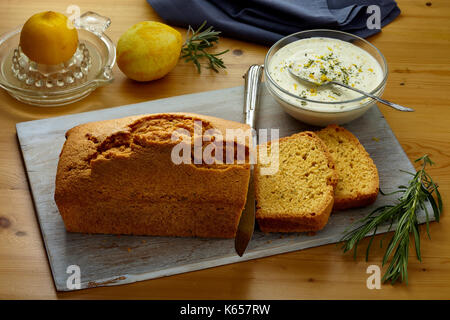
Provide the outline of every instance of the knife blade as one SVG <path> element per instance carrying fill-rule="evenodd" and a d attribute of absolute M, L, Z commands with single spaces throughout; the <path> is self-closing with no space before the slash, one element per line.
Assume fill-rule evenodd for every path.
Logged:
<path fill-rule="evenodd" d="M 253 164 L 250 164 L 250 174 L 246 202 L 245 206 L 240 218 L 235 238 L 235 249 L 239 256 L 243 255 L 252 237 L 255 225 L 255 194 L 253 180 L 254 182 L 254 169 Z M 259 90 L 263 67 L 263 65 L 252 65 L 249 68 L 245 76 L 244 112 L 245 118 L 245 123 L 253 129 L 255 128 L 255 114 L 259 99 Z M 252 129 L 252 148 L 256 148 L 256 132 Z"/>
<path fill-rule="evenodd" d="M 235 249 L 238 255 L 241 256 L 243 255 L 252 237 L 254 229 L 255 223 L 255 201 L 253 179 L 253 169 L 251 169 L 246 203 L 239 222 L 238 228 L 235 239 Z"/>

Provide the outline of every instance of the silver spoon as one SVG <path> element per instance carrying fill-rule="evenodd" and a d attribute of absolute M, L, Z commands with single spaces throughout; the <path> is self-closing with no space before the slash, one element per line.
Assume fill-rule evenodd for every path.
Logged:
<path fill-rule="evenodd" d="M 310 85 L 321 86 L 332 84 L 338 85 L 357 92 L 373 99 L 400 111 L 412 112 L 415 110 L 410 108 L 402 106 L 397 104 L 380 98 L 376 96 L 371 94 L 352 87 L 343 83 L 331 80 L 320 83 L 314 82 L 307 79 L 298 74 L 293 70 L 292 71 L 291 66 L 286 66 L 289 72 L 293 78 L 300 82 L 306 83 Z"/>

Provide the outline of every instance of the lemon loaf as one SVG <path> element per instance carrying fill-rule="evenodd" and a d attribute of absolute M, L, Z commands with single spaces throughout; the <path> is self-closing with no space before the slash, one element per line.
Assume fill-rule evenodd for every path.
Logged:
<path fill-rule="evenodd" d="M 268 153 L 275 152 L 274 146 L 278 143 L 279 155 L 279 169 L 274 175 L 262 175 L 262 170 L 265 165 L 260 162 L 255 167 L 255 192 L 257 204 L 256 218 L 260 229 L 264 232 L 297 232 L 316 231 L 322 229 L 326 224 L 332 209 L 334 190 L 337 180 L 333 161 L 324 144 L 315 133 L 306 131 L 265 144 L 258 146 L 258 151 L 261 156 L 261 148 L 267 148 Z"/>
<path fill-rule="evenodd" d="M 344 128 L 336 125 L 331 125 L 317 132 L 318 135 L 327 146 L 332 157 L 335 163 L 336 171 L 338 175 L 338 183 L 336 187 L 335 194 L 334 209 L 340 210 L 357 207 L 365 206 L 372 203 L 376 200 L 379 189 L 379 178 L 377 169 L 373 161 L 359 141 L 353 134 Z"/>
<path fill-rule="evenodd" d="M 183 141 L 188 148 L 193 148 L 195 139 L 187 140 L 180 137 L 172 140 L 172 133 L 182 128 L 186 134 L 193 136 L 194 128 L 201 122 L 201 136 L 210 134 L 210 129 L 221 134 L 225 146 L 227 129 L 241 129 L 243 135 L 249 127 L 240 123 L 195 114 L 181 113 L 167 113 L 136 116 L 113 120 L 87 123 L 70 129 L 66 134 L 66 141 L 61 152 L 56 177 L 55 200 L 67 230 L 71 232 L 117 234 L 233 238 L 236 232 L 238 223 L 246 200 L 250 171 L 249 162 L 240 163 L 234 158 L 230 161 L 217 162 L 208 164 L 203 161 L 180 162 L 172 161 L 172 150 Z M 241 144 L 237 138 L 232 140 L 236 147 L 241 146 L 248 157 L 248 140 Z M 207 142 L 202 142 L 202 149 L 207 146 Z"/>

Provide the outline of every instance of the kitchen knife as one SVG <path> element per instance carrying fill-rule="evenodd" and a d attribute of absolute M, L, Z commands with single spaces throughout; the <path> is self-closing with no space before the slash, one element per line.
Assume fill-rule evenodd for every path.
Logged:
<path fill-rule="evenodd" d="M 250 176 L 245 207 L 241 215 L 235 239 L 235 249 L 239 256 L 243 255 L 253 234 L 255 223 L 255 194 L 253 181 L 254 171 L 252 162 L 250 165 Z M 255 113 L 258 105 L 260 84 L 263 67 L 262 65 L 252 65 L 249 68 L 245 76 L 244 110 L 245 119 L 245 123 L 255 130 Z M 252 135 L 252 139 L 251 143 L 253 148 L 256 148 L 256 131 Z"/>

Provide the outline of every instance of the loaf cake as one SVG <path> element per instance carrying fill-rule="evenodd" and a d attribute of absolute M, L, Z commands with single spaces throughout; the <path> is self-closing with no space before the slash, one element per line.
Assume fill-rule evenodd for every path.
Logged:
<path fill-rule="evenodd" d="M 236 151 L 231 153 L 232 160 L 225 161 L 225 155 L 215 163 L 195 162 L 175 164 L 172 160 L 172 150 L 183 141 L 188 150 L 199 136 L 184 141 L 182 133 L 172 140 L 172 132 L 184 128 L 184 133 L 193 137 L 194 127 L 201 123 L 200 131 L 203 135 L 200 146 L 204 149 L 215 140 L 214 130 L 222 135 L 225 143 L 231 142 L 226 138 L 226 129 L 241 129 L 242 136 L 231 141 L 235 148 L 242 147 L 248 158 L 249 139 L 242 139 L 249 127 L 240 123 L 190 113 L 167 113 L 136 116 L 119 119 L 87 123 L 70 129 L 66 134 L 66 141 L 61 152 L 56 175 L 55 200 L 67 231 L 89 233 L 231 238 L 235 236 L 239 220 L 246 201 L 250 170 L 249 161 L 237 161 Z M 204 138 L 209 135 L 209 144 Z M 194 150 L 190 156 L 194 158 Z"/>
<path fill-rule="evenodd" d="M 268 165 L 263 165 L 261 159 L 255 167 L 255 174 L 256 218 L 260 229 L 264 232 L 295 232 L 316 231 L 321 229 L 326 225 L 332 209 L 334 190 L 337 180 L 333 161 L 324 144 L 315 133 L 306 131 L 258 146 L 259 159 L 263 148 L 267 148 L 267 153 L 275 152 L 277 144 L 279 151 L 279 171 L 272 175 L 262 175 L 262 169 Z"/>
<path fill-rule="evenodd" d="M 379 178 L 377 169 L 373 161 L 359 141 L 353 134 L 344 128 L 336 125 L 331 125 L 317 132 L 317 134 L 326 145 L 335 163 L 336 171 L 338 175 L 338 181 L 335 192 L 334 201 L 334 209 L 339 210 L 364 206 L 372 203 L 376 200 L 379 189 Z"/>

